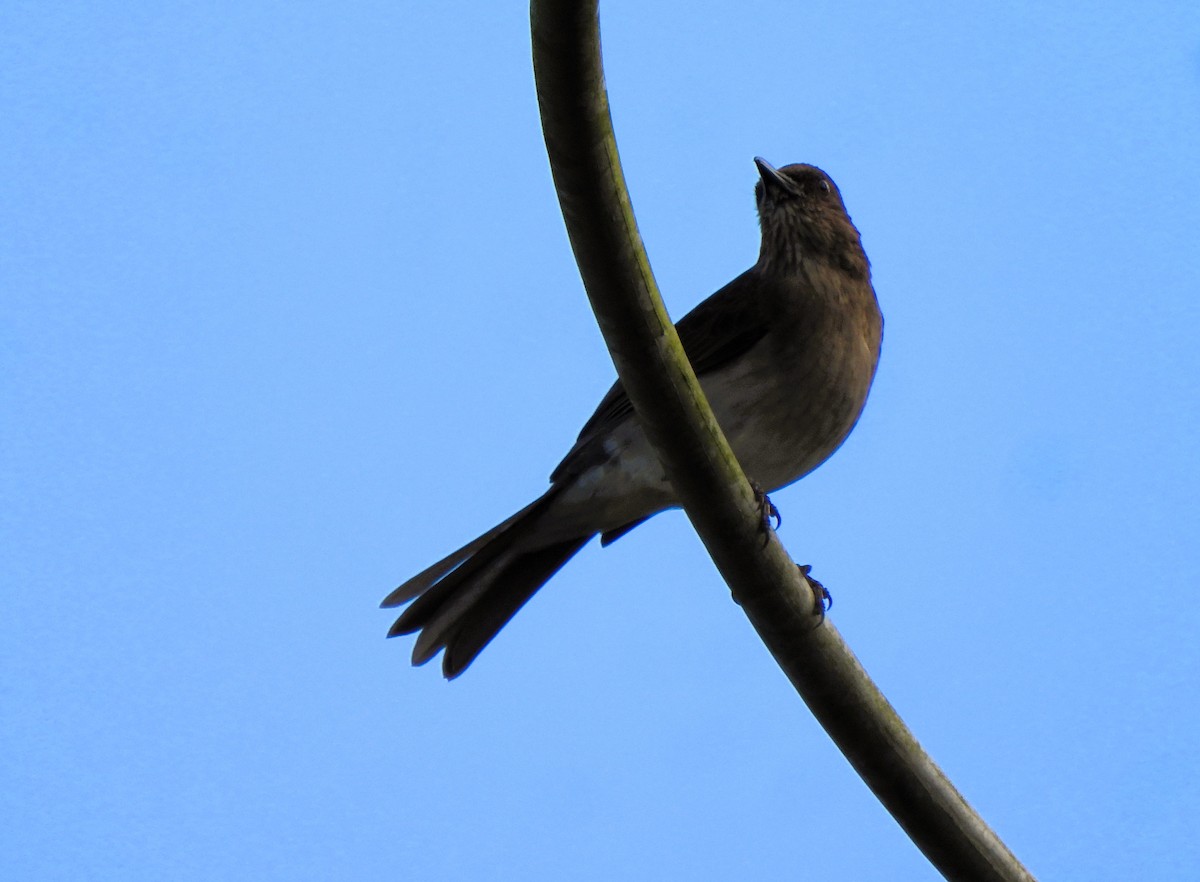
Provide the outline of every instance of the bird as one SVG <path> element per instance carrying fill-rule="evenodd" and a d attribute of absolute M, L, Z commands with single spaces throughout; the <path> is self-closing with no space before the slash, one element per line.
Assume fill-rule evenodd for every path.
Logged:
<path fill-rule="evenodd" d="M 798 163 L 776 168 L 758 156 L 755 196 L 762 241 L 756 263 L 694 308 L 675 324 L 681 343 L 716 418 L 749 479 L 766 494 L 793 483 L 822 464 L 841 446 L 859 419 L 875 375 L 882 343 L 883 321 L 860 236 L 831 177 L 813 165 Z M 388 631 L 388 637 L 417 633 L 411 662 L 422 666 L 442 651 L 442 674 L 449 680 L 461 675 L 522 606 L 572 557 L 597 534 L 605 547 L 654 515 L 680 504 L 619 380 L 610 389 L 550 477 L 550 489 L 509 518 L 400 585 L 381 602 L 385 609 L 409 604 Z"/>

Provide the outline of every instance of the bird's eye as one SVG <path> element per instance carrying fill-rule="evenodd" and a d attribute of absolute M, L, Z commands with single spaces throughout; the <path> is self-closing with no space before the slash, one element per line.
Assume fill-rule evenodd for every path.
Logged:
<path fill-rule="evenodd" d="M 821 179 L 819 184 L 822 191 L 828 193 L 830 190 L 830 185 L 827 180 Z"/>

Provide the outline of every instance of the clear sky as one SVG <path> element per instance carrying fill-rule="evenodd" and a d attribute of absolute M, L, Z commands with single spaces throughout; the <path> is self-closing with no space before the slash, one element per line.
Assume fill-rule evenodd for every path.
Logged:
<path fill-rule="evenodd" d="M 376 604 L 394 585 L 533 499 L 614 376 L 570 255 L 541 142 L 529 58 L 527 11 L 522 3 L 8 3 L 0 6 L 0 872 L 9 880 L 706 879 L 928 880 L 937 877 L 820 731 L 762 647 L 679 512 L 661 516 L 604 551 L 590 545 L 537 597 L 458 682 L 407 664 L 412 639 L 383 640 L 392 617 Z M 819 164 L 835 178 L 863 235 L 887 324 L 880 373 L 860 427 L 826 468 L 773 497 L 783 511 L 782 541 L 834 592 L 833 620 L 933 756 L 1029 867 L 1044 880 L 1190 879 L 1200 875 L 1200 604 L 1196 587 L 1200 486 L 1200 6 L 1193 1 L 1128 3 L 605 3 L 602 7 L 608 80 L 621 152 L 641 228 L 669 308 L 677 317 L 755 260 L 754 157 Z"/>

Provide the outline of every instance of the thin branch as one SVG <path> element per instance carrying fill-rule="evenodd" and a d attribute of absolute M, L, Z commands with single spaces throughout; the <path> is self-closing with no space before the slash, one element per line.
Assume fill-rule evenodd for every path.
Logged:
<path fill-rule="evenodd" d="M 936 868 L 951 880 L 1033 880 L 1031 876 L 967 803 L 922 749 L 829 622 L 814 614 L 813 592 L 774 535 L 764 549 L 759 511 L 752 491 L 714 419 L 659 296 L 636 225 L 618 159 L 601 64 L 596 0 L 531 0 L 534 67 L 543 128 L 553 174 L 570 239 L 590 301 L 621 380 L 689 518 L 744 611 L 805 702 L 859 774 Z"/>

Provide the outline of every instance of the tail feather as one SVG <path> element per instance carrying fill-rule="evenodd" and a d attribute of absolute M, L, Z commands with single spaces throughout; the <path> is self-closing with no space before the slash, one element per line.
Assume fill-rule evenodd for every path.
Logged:
<path fill-rule="evenodd" d="M 544 583 L 592 538 L 592 533 L 538 547 L 538 520 L 557 493 L 555 488 L 512 517 L 398 587 L 380 604 L 388 608 L 413 600 L 391 627 L 388 637 L 420 631 L 413 650 L 413 665 L 424 664 L 444 648 L 443 671 L 447 678 L 458 676 Z"/>
<path fill-rule="evenodd" d="M 390 608 L 399 606 L 426 592 L 429 588 L 510 528 L 516 523 L 546 504 L 552 493 L 548 493 L 471 542 L 411 578 L 392 591 L 380 604 L 381 608 Z"/>
<path fill-rule="evenodd" d="M 456 622 L 456 626 L 443 637 L 441 642 L 445 649 L 443 660 L 443 674 L 449 680 L 462 673 L 510 620 L 555 573 L 590 540 L 590 535 L 521 556 L 499 574 L 480 597 Z"/>
<path fill-rule="evenodd" d="M 486 548 L 419 599 L 398 620 L 397 627 L 403 622 L 409 633 L 419 629 L 419 634 L 413 648 L 412 661 L 413 665 L 423 665 L 446 645 L 451 635 L 476 605 L 487 602 L 487 597 L 496 579 L 503 574 L 506 568 L 519 563 L 519 558 L 514 560 L 506 548 L 495 548 L 500 544 L 509 545 L 508 541 L 501 540 Z"/>
<path fill-rule="evenodd" d="M 464 611 L 475 594 L 489 583 L 487 568 L 494 563 L 512 547 L 514 537 L 505 532 L 493 537 L 440 580 L 425 589 L 397 619 L 388 633 L 389 637 L 431 629 L 439 619 L 443 619 L 457 611 Z M 414 652 L 414 664 L 420 664 L 416 657 L 420 652 Z"/>

